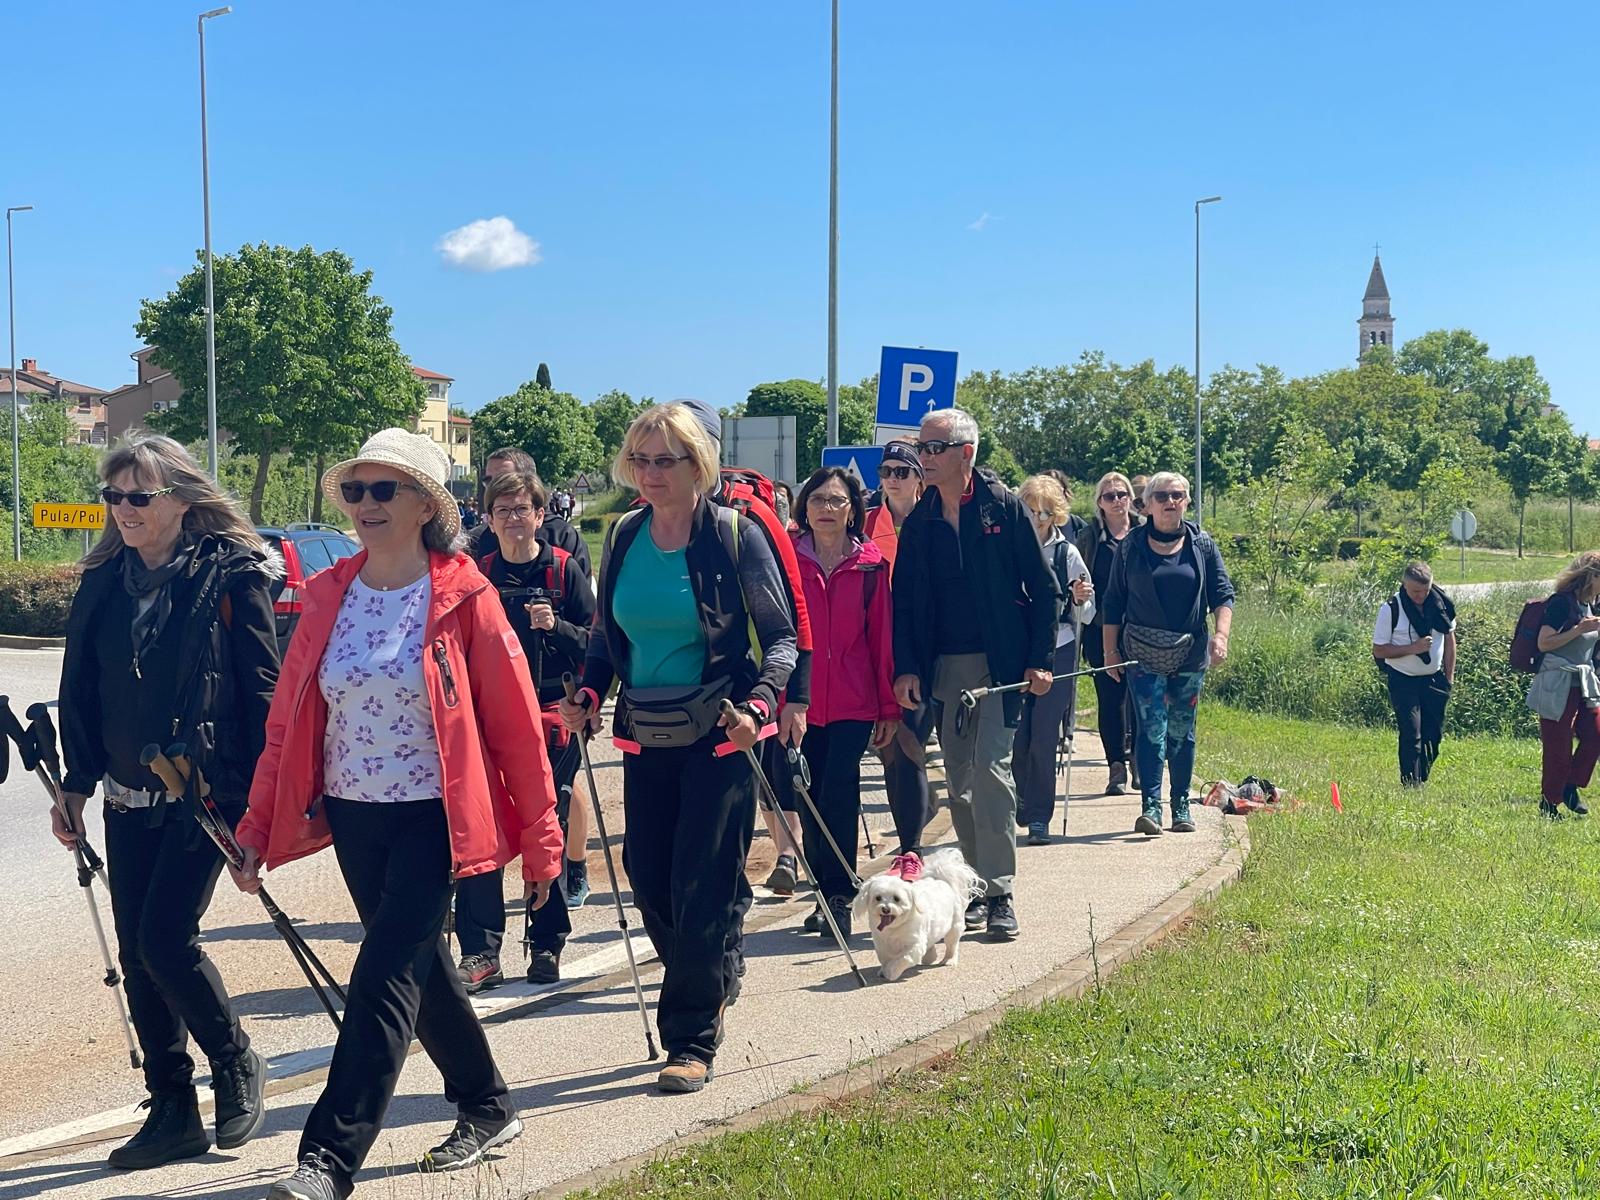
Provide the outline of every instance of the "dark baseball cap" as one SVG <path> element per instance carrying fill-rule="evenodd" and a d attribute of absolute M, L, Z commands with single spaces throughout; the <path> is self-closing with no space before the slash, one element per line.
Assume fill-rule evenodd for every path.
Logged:
<path fill-rule="evenodd" d="M 923 478 L 923 468 L 915 447 L 910 443 L 902 441 L 891 441 L 885 446 L 879 468 L 881 472 L 884 467 L 895 465 L 910 466 L 918 479 Z"/>

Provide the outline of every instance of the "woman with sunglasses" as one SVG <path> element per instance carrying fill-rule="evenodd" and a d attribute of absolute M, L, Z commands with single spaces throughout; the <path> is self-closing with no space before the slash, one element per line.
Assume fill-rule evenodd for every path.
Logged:
<path fill-rule="evenodd" d="M 1127 477 L 1117 471 L 1103 474 L 1096 488 L 1096 516 L 1075 539 L 1079 555 L 1088 567 L 1095 593 L 1103 598 L 1108 588 L 1112 564 L 1123 541 L 1142 519 L 1133 512 L 1133 488 Z M 1126 719 L 1128 699 L 1125 681 L 1102 671 L 1092 676 L 1096 692 L 1098 733 L 1109 766 L 1107 795 L 1125 795 L 1128 786 L 1128 727 Z M 1105 666 L 1103 646 L 1103 609 L 1097 609 L 1089 626 L 1083 632 L 1083 655 L 1093 668 Z"/>
<path fill-rule="evenodd" d="M 808 808 L 801 813 L 807 859 L 817 876 L 818 904 L 828 904 L 843 936 L 851 934 L 852 875 L 858 851 L 862 754 L 869 746 L 880 751 L 894 739 L 901 711 L 893 693 L 891 599 L 881 550 L 861 537 L 865 521 L 865 492 L 856 476 L 840 467 L 821 467 L 801 488 L 797 506 L 795 543 L 814 640 L 812 695 L 802 749 L 810 768 L 812 798 L 832 840 L 830 844 Z M 829 934 L 819 910 L 807 918 L 806 929 Z M 837 845 L 847 862 L 832 851 Z"/>
<path fill-rule="evenodd" d="M 308 582 L 306 611 L 290 645 L 238 838 L 247 858 L 235 881 L 244 892 L 259 890 L 259 874 L 332 845 L 364 930 L 325 1087 L 306 1119 L 295 1172 L 268 1190 L 269 1200 L 343 1200 L 378 1136 L 414 1033 L 443 1077 L 445 1094 L 458 1110 L 454 1130 L 418 1164 L 424 1172 L 467 1168 L 520 1133 L 521 1123 L 441 934 L 456 880 L 494 871 L 521 854 L 525 897 L 541 906 L 561 866 L 563 843 L 538 707 L 524 652 L 495 591 L 460 547 L 460 516 L 447 487 L 450 462 L 428 436 L 388 428 L 325 474 L 322 487 L 350 518 L 364 549 Z"/>
<path fill-rule="evenodd" d="M 1183 517 L 1189 500 L 1188 480 L 1180 474 L 1164 471 L 1152 476 L 1144 493 L 1149 520 L 1129 533 L 1114 561 L 1105 598 L 1102 643 L 1108 673 L 1123 677 L 1122 662 L 1134 661 L 1125 671 L 1139 722 L 1135 746 L 1143 806 L 1134 831 L 1148 835 L 1160 835 L 1162 768 L 1167 768 L 1173 833 L 1194 833 L 1189 794 L 1195 757 L 1195 722 L 1198 699 L 1208 664 L 1226 660 L 1235 591 L 1213 538 Z M 1207 639 L 1206 613 L 1213 614 L 1215 629 Z"/>
<path fill-rule="evenodd" d="M 651 406 L 630 425 L 614 463 L 612 476 L 648 503 L 619 517 L 608 535 L 595 620 L 578 701 L 563 701 L 558 710 L 569 730 L 580 733 L 616 681 L 615 742 L 623 750 L 624 864 L 647 932 L 664 966 L 656 1019 L 668 1059 L 656 1083 L 661 1092 L 699 1092 L 711 1081 L 727 1001 L 735 986 L 737 955 L 731 951 L 741 900 L 749 893 L 743 870 L 754 826 L 757 787 L 745 753 L 778 718 L 778 697 L 797 661 L 797 641 L 784 577 L 766 535 L 753 519 L 708 499 L 721 485 L 717 452 L 701 421 L 684 402 Z M 736 708 L 731 717 L 720 709 L 725 699 Z"/>
<path fill-rule="evenodd" d="M 69 848 L 82 830 L 86 798 L 102 788 L 110 897 L 131 1021 L 143 1051 L 149 1114 L 140 1132 L 109 1155 L 110 1166 L 142 1170 L 208 1152 L 187 1044 L 191 1036 L 210 1060 L 216 1104 L 216 1145 L 223 1150 L 241 1146 L 257 1132 L 264 1117 L 265 1062 L 251 1046 L 215 967 L 199 943 L 199 926 L 224 862 L 187 810 L 140 761 L 144 746 L 182 740 L 208 779 L 223 817 L 235 824 L 243 814 L 252 768 L 263 747 L 265 718 L 279 670 L 270 585 L 283 574 L 282 561 L 177 441 L 145 434 L 113 448 L 99 465 L 108 518 L 103 536 L 82 561 L 83 575 L 69 613 L 59 711 L 66 774 L 63 783 L 71 828 L 53 811 L 54 836 Z"/>

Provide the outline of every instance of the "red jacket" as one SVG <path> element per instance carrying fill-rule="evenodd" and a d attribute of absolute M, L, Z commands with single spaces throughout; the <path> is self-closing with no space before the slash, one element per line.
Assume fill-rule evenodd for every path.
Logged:
<path fill-rule="evenodd" d="M 509 625 L 499 598 L 469 558 L 431 553 L 431 594 L 423 669 L 440 758 L 454 877 L 490 872 L 521 855 L 525 880 L 554 879 L 562 866 L 563 838 L 555 813 L 555 797 L 537 701 L 520 641 Z M 324 736 L 329 714 L 316 677 L 346 590 L 366 560 L 364 551 L 314 576 L 303 588 L 304 612 L 286 654 L 268 718 L 265 750 L 256 765 L 248 809 L 237 829 L 239 843 L 257 850 L 269 870 L 328 846 L 331 835 L 322 806 Z M 435 657 L 441 649 L 446 657 L 443 672 Z"/>
<path fill-rule="evenodd" d="M 892 689 L 892 607 L 889 575 L 881 550 L 871 542 L 858 542 L 831 575 L 825 577 L 809 534 L 798 534 L 795 549 L 813 633 L 813 677 L 808 723 L 818 725 L 845 720 L 899 720 L 903 714 Z M 876 576 L 869 599 L 868 576 Z"/>
<path fill-rule="evenodd" d="M 887 574 L 892 577 L 898 546 L 898 533 L 895 526 L 893 514 L 886 501 L 867 509 L 863 536 L 876 545 L 882 553 Z"/>

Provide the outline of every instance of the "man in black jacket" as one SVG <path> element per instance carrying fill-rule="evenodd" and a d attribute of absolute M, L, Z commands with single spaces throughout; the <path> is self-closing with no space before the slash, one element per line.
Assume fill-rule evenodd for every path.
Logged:
<path fill-rule="evenodd" d="M 589 550 L 579 531 L 568 521 L 548 510 L 538 533 L 538 539 L 544 545 L 558 548 L 568 553 L 590 579 L 594 576 Z M 485 461 L 481 486 L 485 488 L 497 476 L 515 471 L 537 476 L 536 466 L 531 454 L 514 447 L 503 447 L 492 452 Z M 468 533 L 465 552 L 477 562 L 499 550 L 498 540 L 487 521 L 482 521 Z"/>
<path fill-rule="evenodd" d="M 985 897 L 974 901 L 965 914 L 968 930 L 986 926 L 991 937 L 1010 939 L 1019 933 L 1013 902 L 1017 799 L 1011 768 L 1012 743 L 1022 704 L 1018 692 L 987 700 L 968 711 L 958 699 L 964 690 L 1026 680 L 1032 693 L 1040 696 L 1051 688 L 1059 591 L 1023 505 L 992 473 L 973 469 L 979 438 L 976 421 L 961 409 L 932 411 L 923 421 L 917 447 L 928 491 L 902 526 L 893 581 L 896 695 L 903 708 L 914 708 L 928 692 L 944 704 L 940 730 L 953 819 L 962 854 L 985 881 Z"/>

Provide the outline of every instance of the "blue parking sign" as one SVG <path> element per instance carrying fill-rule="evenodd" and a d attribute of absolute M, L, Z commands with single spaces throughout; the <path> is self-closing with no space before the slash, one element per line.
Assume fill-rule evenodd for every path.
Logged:
<path fill-rule="evenodd" d="M 884 346 L 881 353 L 876 424 L 915 429 L 929 411 L 954 407 L 957 383 L 957 352 Z"/>
<path fill-rule="evenodd" d="M 825 467 L 842 467 L 855 475 L 869 491 L 879 488 L 879 470 L 884 446 L 844 446 L 823 448 L 820 464 Z"/>

